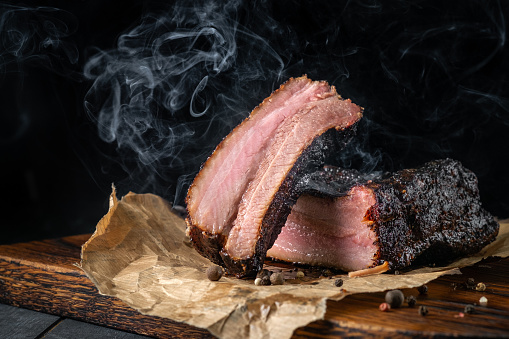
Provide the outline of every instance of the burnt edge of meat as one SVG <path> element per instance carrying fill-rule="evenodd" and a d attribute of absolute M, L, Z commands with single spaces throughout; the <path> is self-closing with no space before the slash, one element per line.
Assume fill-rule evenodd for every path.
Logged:
<path fill-rule="evenodd" d="M 453 258 L 476 253 L 496 238 L 500 226 L 491 214 L 483 208 L 481 204 L 477 178 L 474 173 L 462 166 L 460 162 L 450 159 L 444 159 L 430 162 L 418 169 L 410 169 L 397 172 L 391 177 L 367 185 L 374 190 L 377 202 L 368 212 L 367 218 L 374 221 L 372 226 L 378 238 L 379 250 L 377 256 L 378 264 L 388 260 L 392 269 L 404 268 L 415 261 L 422 263 L 441 263 Z"/>
<path fill-rule="evenodd" d="M 355 169 L 347 169 L 330 165 L 326 165 L 321 170 L 304 175 L 297 185 L 299 185 L 299 189 L 307 194 L 323 198 L 336 198 L 346 196 L 348 192 L 353 186 L 366 183 L 378 179 L 382 176 L 381 172 L 363 173 Z"/>
<path fill-rule="evenodd" d="M 444 159 L 429 162 L 416 169 L 407 169 L 373 178 L 350 170 L 336 169 L 322 170 L 308 178 L 308 182 L 300 184 L 314 195 L 328 197 L 336 197 L 341 196 L 354 185 L 364 185 L 374 192 L 376 203 L 367 212 L 365 218 L 374 222 L 370 227 L 375 232 L 377 239 L 375 243 L 379 249 L 375 256 L 374 267 L 388 261 L 391 269 L 400 269 L 413 264 L 443 264 L 455 258 L 479 252 L 483 247 L 495 240 L 500 226 L 495 218 L 481 206 L 477 178 L 474 173 L 462 166 L 460 162 L 450 159 Z M 324 190 L 320 188 L 335 180 L 344 182 L 335 187 L 339 190 L 333 192 L 329 187 Z"/>
<path fill-rule="evenodd" d="M 222 234 L 212 234 L 208 232 L 204 231 L 197 227 L 188 223 L 187 231 L 187 235 L 190 239 L 194 247 L 199 254 L 207 258 L 217 265 L 223 266 L 224 264 L 219 252 L 223 247 L 226 242 L 226 237 Z"/>
<path fill-rule="evenodd" d="M 274 197 L 262 221 L 260 237 L 257 242 L 255 249 L 255 253 L 252 258 L 241 260 L 232 259 L 225 251 L 221 251 L 221 257 L 226 266 L 228 274 L 232 274 L 238 277 L 243 277 L 254 276 L 263 266 L 266 256 L 266 252 L 273 245 L 286 222 L 286 220 L 298 198 L 302 193 L 303 186 L 298 184 L 306 174 L 313 173 L 323 166 L 325 161 L 331 152 L 337 152 L 344 148 L 355 135 L 358 122 L 342 130 L 330 129 L 314 139 L 310 145 L 303 151 L 282 183 Z"/>

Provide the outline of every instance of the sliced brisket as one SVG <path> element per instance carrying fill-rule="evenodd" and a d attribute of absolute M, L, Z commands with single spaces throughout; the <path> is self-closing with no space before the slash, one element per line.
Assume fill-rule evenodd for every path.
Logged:
<path fill-rule="evenodd" d="M 256 273 L 263 263 L 266 251 L 274 242 L 299 194 L 294 183 L 306 173 L 310 173 L 323 165 L 327 153 L 335 150 L 349 139 L 353 134 L 355 123 L 362 117 L 361 108 L 347 100 L 342 100 L 333 87 L 324 82 L 314 82 L 305 77 L 290 80 L 263 102 L 237 127 L 223 140 L 205 163 L 190 188 L 186 200 L 188 212 L 187 222 L 189 235 L 196 249 L 217 264 L 225 265 L 230 273 L 242 276 Z M 344 139 L 338 143 L 337 134 Z"/>
<path fill-rule="evenodd" d="M 499 225 L 493 216 L 481 207 L 476 176 L 457 161 L 446 159 L 430 162 L 419 168 L 403 170 L 390 175 L 365 177 L 353 171 L 329 168 L 306 176 L 302 183 L 308 193 L 300 197 L 273 247 L 268 251 L 267 256 L 280 260 L 335 267 L 348 271 L 358 270 L 379 265 L 387 261 L 392 269 L 399 269 L 414 264 L 442 263 L 454 258 L 475 253 L 494 240 L 498 232 Z"/>

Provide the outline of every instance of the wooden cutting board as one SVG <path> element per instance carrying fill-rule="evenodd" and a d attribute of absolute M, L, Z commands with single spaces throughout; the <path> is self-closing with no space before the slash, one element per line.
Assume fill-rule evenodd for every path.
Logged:
<path fill-rule="evenodd" d="M 323 338 L 343 336 L 412 337 L 419 336 L 432 337 L 455 336 L 480 337 L 509 337 L 509 259 L 490 258 L 473 266 L 462 269 L 462 275 L 444 276 L 428 284 L 428 294 L 420 295 L 417 289 L 403 289 L 404 295 L 414 295 L 417 299 L 417 306 L 412 308 L 407 306 L 387 312 L 378 311 L 378 307 L 384 300 L 384 293 L 356 294 L 337 302 L 329 301 L 324 320 L 314 322 L 295 331 L 294 338 Z M 78 235 L 64 238 L 0 246 L 0 303 L 11 305 L 159 338 L 189 338 L 212 337 L 208 331 L 162 318 L 142 315 L 116 298 L 100 295 L 94 285 L 76 265 L 80 261 L 80 247 L 91 235 Z M 482 295 L 488 299 L 488 306 L 476 306 L 473 314 L 462 314 L 466 305 L 478 304 Z M 483 282 L 486 286 L 486 291 L 465 288 L 467 278 L 472 278 L 477 282 Z M 427 316 L 418 315 L 418 305 L 426 306 L 429 312 Z"/>

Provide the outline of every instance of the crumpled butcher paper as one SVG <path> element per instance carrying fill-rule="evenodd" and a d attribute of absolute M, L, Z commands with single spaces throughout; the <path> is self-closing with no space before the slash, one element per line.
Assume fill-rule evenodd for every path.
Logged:
<path fill-rule="evenodd" d="M 460 273 L 459 268 L 467 266 L 489 256 L 509 256 L 509 222 L 502 222 L 498 239 L 476 255 L 458 260 L 447 267 L 421 268 L 397 275 L 383 274 L 352 278 L 339 274 L 332 279 L 316 276 L 311 272 L 301 279 L 296 278 L 296 271 L 290 268 L 282 268 L 286 281 L 284 285 L 256 286 L 252 280 L 224 276 L 218 281 L 208 281 L 205 271 L 212 264 L 192 248 L 185 234 L 185 222 L 173 212 L 170 204 L 156 195 L 129 193 L 118 201 L 113 190 L 110 200 L 110 209 L 99 222 L 93 235 L 82 248 L 81 267 L 102 294 L 116 297 L 143 314 L 168 318 L 206 329 L 219 338 L 290 338 L 295 329 L 324 318 L 327 300 L 340 300 L 349 294 L 418 287 L 442 275 Z M 336 278 L 343 278 L 343 285 L 337 288 L 333 283 Z"/>

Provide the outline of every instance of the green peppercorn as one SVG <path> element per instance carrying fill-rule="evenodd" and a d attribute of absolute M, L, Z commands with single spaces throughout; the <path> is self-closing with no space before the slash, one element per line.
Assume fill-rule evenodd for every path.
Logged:
<path fill-rule="evenodd" d="M 399 308 L 403 303 L 404 299 L 404 295 L 402 291 L 400 290 L 392 290 L 387 292 L 385 296 L 385 300 L 391 307 L 392 308 Z"/>

